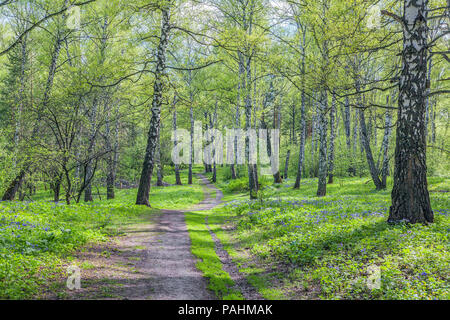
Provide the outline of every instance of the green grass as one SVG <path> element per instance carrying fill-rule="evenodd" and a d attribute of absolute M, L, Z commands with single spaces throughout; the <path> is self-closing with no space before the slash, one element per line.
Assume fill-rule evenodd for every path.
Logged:
<path fill-rule="evenodd" d="M 212 290 L 219 299 L 228 300 L 242 300 L 243 297 L 240 291 L 234 288 L 234 282 L 228 273 L 224 270 L 221 262 L 215 251 L 215 243 L 206 225 L 206 218 L 212 213 L 209 211 L 200 211 L 198 212 L 187 212 L 185 215 L 187 226 L 191 240 L 191 251 L 198 259 L 196 266 L 208 280 L 208 288 Z"/>
<path fill-rule="evenodd" d="M 207 216 L 211 229 L 218 237 L 241 271 L 266 299 L 449 299 L 449 242 L 450 220 L 448 213 L 450 180 L 445 178 L 429 178 L 429 186 L 431 199 L 437 222 L 429 226 L 417 225 L 390 225 L 386 223 L 388 208 L 390 204 L 390 191 L 375 192 L 369 178 L 337 178 L 334 184 L 328 186 L 328 195 L 323 198 L 315 197 L 317 179 L 304 179 L 300 190 L 292 190 L 292 179 L 280 185 L 273 185 L 270 178 L 262 178 L 264 189 L 257 201 L 248 201 L 245 178 L 231 183 L 223 179 L 224 171 L 220 169 L 218 186 L 224 190 L 226 204 L 211 211 L 186 213 L 186 220 L 192 244 L 192 252 L 199 260 L 197 266 L 209 280 L 209 287 L 220 299 L 237 300 L 244 299 L 215 252 L 215 244 L 205 222 Z M 121 232 L 122 225 L 148 221 L 148 216 L 159 211 L 134 205 L 136 190 L 117 190 L 117 197 L 114 201 L 97 200 L 92 203 L 67 205 L 50 203 L 50 193 L 38 192 L 37 196 L 40 200 L 32 202 L 0 202 L 0 299 L 21 299 L 35 297 L 44 286 L 65 272 L 61 266 L 72 259 L 71 254 L 86 243 L 103 241 Z M 154 207 L 172 209 L 189 208 L 203 199 L 202 188 L 196 184 L 191 186 L 152 188 L 151 202 Z M 375 266 L 381 269 L 381 288 L 372 290 L 367 287 L 368 269 Z M 90 269 L 93 265 L 83 264 L 83 268 Z"/>
<path fill-rule="evenodd" d="M 117 190 L 117 199 L 110 201 L 101 201 L 97 200 L 92 203 L 81 203 L 68 206 L 62 203 L 56 204 L 49 201 L 48 196 L 33 202 L 0 202 L 0 299 L 23 299 L 35 296 L 44 285 L 64 273 L 61 267 L 65 261 L 71 260 L 71 254 L 77 249 L 89 242 L 100 242 L 120 233 L 123 225 L 130 224 L 148 222 L 148 215 L 156 214 L 159 210 L 134 205 L 136 190 Z M 190 207 L 203 199 L 202 189 L 199 185 L 189 186 L 184 185 L 162 188 L 152 188 L 151 195 L 151 202 L 154 208 L 176 209 Z"/>
<path fill-rule="evenodd" d="M 242 300 L 243 298 L 241 293 L 237 290 L 233 289 L 234 283 L 229 274 L 224 270 L 221 262 L 215 251 L 215 244 L 205 224 L 205 217 L 209 214 L 206 212 L 190 212 L 186 214 L 186 221 L 191 240 L 191 251 L 199 260 L 196 265 L 197 268 L 202 271 L 203 275 L 207 278 L 209 283 L 208 288 L 214 291 L 217 297 L 224 300 Z"/>
<path fill-rule="evenodd" d="M 430 226 L 401 224 L 393 225 L 386 223 L 391 191 L 376 192 L 369 178 L 338 178 L 334 184 L 328 186 L 328 195 L 323 198 L 316 198 L 317 179 L 305 179 L 300 190 L 292 190 L 293 181 L 289 180 L 280 186 L 267 183 L 260 200 L 249 202 L 243 193 L 231 193 L 225 181 L 218 184 L 226 193 L 226 199 L 232 201 L 212 213 L 210 223 L 230 254 L 250 281 L 266 299 L 292 298 L 303 299 L 444 299 L 450 298 L 449 280 L 449 237 L 450 225 L 448 192 L 450 188 L 449 178 L 429 178 L 431 200 L 437 221 Z M 378 267 L 381 271 L 381 288 L 372 290 L 366 285 L 371 267 Z M 225 231 L 220 227 L 225 224 L 235 226 L 234 231 Z M 285 265 L 280 273 L 279 265 Z M 389 181 L 389 190 L 393 182 Z M 255 263 L 256 256 L 259 263 Z"/>

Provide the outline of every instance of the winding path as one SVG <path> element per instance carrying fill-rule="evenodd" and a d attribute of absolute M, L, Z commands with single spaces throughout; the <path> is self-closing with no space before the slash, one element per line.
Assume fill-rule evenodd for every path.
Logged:
<path fill-rule="evenodd" d="M 206 177 L 200 175 L 199 177 L 205 191 L 206 197 L 201 203 L 188 210 L 162 210 L 155 223 L 156 226 L 153 232 L 159 234 L 144 245 L 147 247 L 145 257 L 137 267 L 141 272 L 151 275 L 152 279 L 151 286 L 152 290 L 151 299 L 160 300 L 208 300 L 215 299 L 215 295 L 211 291 L 207 289 L 207 281 L 202 274 L 195 266 L 197 260 L 191 252 L 191 242 L 187 228 L 185 218 L 185 213 L 193 211 L 203 211 L 212 209 L 220 204 L 223 196 L 221 191 L 211 184 Z M 215 199 L 211 194 L 216 193 Z"/>
<path fill-rule="evenodd" d="M 185 215 L 194 212 L 210 210 L 222 203 L 223 193 L 204 176 L 198 173 L 199 181 L 203 187 L 205 198 L 202 202 L 187 210 L 161 210 L 161 214 L 153 216 L 151 223 L 133 225 L 125 231 L 126 236 L 107 246 L 92 247 L 80 253 L 80 258 L 93 264 L 95 268 L 84 270 L 81 291 L 67 293 L 71 299 L 95 299 L 158 300 L 213 300 L 217 298 L 213 292 L 208 289 L 208 281 L 196 267 L 197 258 L 191 253 L 191 241 L 187 227 Z M 261 299 L 256 290 L 248 284 L 243 274 L 238 270 L 214 233 L 209 226 L 207 216 L 204 221 L 215 243 L 215 250 L 223 265 L 224 270 L 229 273 L 231 277 L 235 282 L 235 286 L 247 300 Z"/>

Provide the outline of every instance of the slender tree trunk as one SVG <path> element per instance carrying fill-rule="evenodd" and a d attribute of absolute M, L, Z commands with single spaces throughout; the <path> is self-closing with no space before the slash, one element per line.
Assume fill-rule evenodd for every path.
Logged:
<path fill-rule="evenodd" d="M 279 105 L 276 105 L 274 109 L 274 129 L 281 130 L 281 110 Z M 283 182 L 282 180 L 280 171 L 278 170 L 274 175 L 274 183 L 279 184 Z M 274 162 L 278 163 L 279 159 L 277 158 L 279 154 L 275 154 L 274 150 L 271 150 L 271 163 L 273 167 Z M 278 146 L 280 145 L 280 141 L 278 141 Z"/>
<path fill-rule="evenodd" d="M 344 125 L 346 140 L 348 155 L 350 158 L 350 165 L 348 169 L 348 173 L 353 176 L 356 174 L 356 169 L 354 163 L 354 159 L 355 151 L 354 149 L 352 154 L 352 143 L 351 122 L 351 115 L 350 102 L 348 97 L 346 97 L 345 102 L 343 118 L 344 120 Z M 354 144 L 355 146 L 355 141 Z"/>
<path fill-rule="evenodd" d="M 345 130 L 346 141 L 347 147 L 347 149 L 350 153 L 351 149 L 351 119 L 350 104 L 349 99 L 350 98 L 346 97 L 345 102 L 344 113 L 343 117 Z"/>
<path fill-rule="evenodd" d="M 328 160 L 327 157 L 327 132 L 328 127 L 326 113 L 328 109 L 328 97 L 326 85 L 329 61 L 328 41 L 324 40 L 322 48 L 322 55 L 320 92 L 321 96 L 319 107 L 319 136 L 320 142 L 319 157 L 318 180 L 318 185 L 317 196 L 322 197 L 326 195 L 327 187 Z M 327 1 L 322 3 L 323 16 L 325 17 L 328 10 Z M 324 17 L 323 23 L 325 28 L 327 26 L 328 22 Z"/>
<path fill-rule="evenodd" d="M 290 160 L 291 150 L 289 149 L 286 156 L 286 159 L 284 171 L 284 179 L 288 179 L 289 165 Z"/>
<path fill-rule="evenodd" d="M 294 189 L 299 189 L 303 172 L 302 172 L 304 161 L 305 155 L 306 133 L 306 115 L 305 111 L 306 107 L 305 77 L 306 69 L 306 34 L 307 30 L 304 26 L 302 29 L 303 35 L 303 39 L 301 43 L 302 58 L 301 67 L 301 74 L 302 78 L 301 96 L 301 108 L 300 123 L 301 127 L 300 138 L 300 144 L 298 162 L 297 172 L 295 186 L 294 184 Z M 300 26 L 298 23 L 298 30 Z"/>
<path fill-rule="evenodd" d="M 363 111 L 359 108 L 358 107 L 357 114 L 357 121 L 359 121 L 359 137 L 360 155 L 361 153 L 361 156 L 365 149 L 363 137 L 361 125 L 361 114 Z M 367 133 L 367 128 L 366 131 Z M 367 138 L 368 140 L 368 137 Z"/>
<path fill-rule="evenodd" d="M 251 91 L 252 93 L 251 84 L 251 57 L 247 57 L 247 66 L 246 70 L 247 74 L 246 77 L 247 78 L 244 91 L 246 92 L 245 106 L 246 114 L 246 129 L 248 133 L 252 128 L 252 106 Z M 248 170 L 248 174 L 250 194 L 250 199 L 257 199 L 258 185 L 255 180 L 256 180 L 255 175 L 255 166 L 250 163 L 250 140 L 247 135 L 246 142 L 246 155 Z"/>
<path fill-rule="evenodd" d="M 311 128 L 312 126 L 311 141 L 311 175 L 312 177 L 316 176 L 314 169 L 315 158 L 317 142 L 317 133 L 318 125 L 317 127 L 318 121 L 317 122 L 318 116 L 318 103 L 317 101 L 313 101 L 313 108 L 314 108 L 312 117 L 312 121 Z M 314 97 L 315 98 L 314 100 L 318 99 L 316 94 Z"/>
<path fill-rule="evenodd" d="M 213 171 L 212 182 L 215 183 L 217 182 L 217 175 L 216 156 L 216 152 L 215 148 L 212 157 L 213 155 Z M 217 121 L 217 115 L 218 101 L 216 98 L 216 101 L 214 115 L 213 119 L 212 120 L 210 116 L 210 121 L 211 129 L 216 129 Z M 212 142 L 214 145 L 215 141 L 215 137 L 213 137 Z"/>
<path fill-rule="evenodd" d="M 111 151 L 107 158 L 107 199 L 111 200 L 115 198 L 115 188 L 116 174 L 118 159 L 119 137 L 119 128 L 118 111 L 116 111 L 115 114 L 116 119 L 115 120 L 114 141 L 115 142 L 111 143 L 112 135 L 110 124 L 109 114 L 107 111 L 108 118 L 106 122 L 106 131 L 107 147 Z M 118 105 L 116 108 L 118 109 Z"/>
<path fill-rule="evenodd" d="M 243 86 L 245 85 L 243 76 L 245 72 L 244 59 L 243 55 L 239 50 L 238 55 L 238 61 L 239 61 L 238 65 L 239 69 L 238 74 L 237 97 L 236 105 L 235 122 L 235 130 L 241 128 L 241 118 L 240 114 L 241 98 L 241 91 Z M 238 175 L 238 161 L 237 157 L 238 149 L 238 144 L 237 137 L 235 137 L 234 142 L 234 163 L 231 167 L 232 179 L 237 179 Z"/>
<path fill-rule="evenodd" d="M 319 107 L 318 121 L 319 139 L 320 146 L 319 151 L 319 166 L 318 179 L 319 177 L 317 196 L 320 197 L 326 196 L 328 163 L 327 158 L 327 124 L 326 111 L 328 108 L 328 96 L 326 90 L 322 89 L 320 102 Z"/>
<path fill-rule="evenodd" d="M 354 121 L 353 130 L 353 152 L 353 156 L 356 156 L 358 143 L 358 130 L 359 132 L 358 123 L 358 109 L 353 108 L 355 109 L 354 112 L 353 123 Z M 356 167 L 355 169 L 355 175 L 356 173 Z"/>
<path fill-rule="evenodd" d="M 190 123 L 191 127 L 190 132 L 190 159 L 188 177 L 188 184 L 191 185 L 193 184 L 193 173 L 194 153 L 194 127 L 195 123 L 193 107 L 192 108 L 193 98 L 191 93 L 191 97 L 190 118 Z"/>
<path fill-rule="evenodd" d="M 148 135 L 147 146 L 144 159 L 143 167 L 140 180 L 136 204 L 150 206 L 149 199 L 149 195 L 151 186 L 151 182 L 154 166 L 154 156 L 159 135 L 163 89 L 164 72 L 166 68 L 165 62 L 166 60 L 166 51 L 169 39 L 170 23 L 170 8 L 165 6 L 162 10 L 162 19 L 160 41 L 158 46 L 154 85 L 152 107 L 151 111 L 152 113 Z"/>
<path fill-rule="evenodd" d="M 302 91 L 302 96 L 301 117 L 300 124 L 301 122 L 301 127 L 300 146 L 298 164 L 296 180 L 294 187 L 294 189 L 299 189 L 300 187 L 301 180 L 302 176 L 302 172 L 305 156 L 306 131 L 306 119 L 305 110 L 306 98 L 305 93 L 303 88 Z"/>
<path fill-rule="evenodd" d="M 98 100 L 98 96 L 94 100 L 93 107 L 89 117 L 89 121 L 91 126 L 90 130 L 88 150 L 87 154 L 89 159 L 85 169 L 86 170 L 85 175 L 89 181 L 85 188 L 84 199 L 85 202 L 93 202 L 92 189 L 92 182 L 94 174 L 92 166 L 92 162 L 93 162 L 90 158 L 92 157 L 95 147 L 96 143 L 97 131 L 97 116 Z"/>
<path fill-rule="evenodd" d="M 427 84 L 427 71 L 428 29 L 427 25 L 428 13 L 428 0 L 404 0 L 403 52 L 402 56 L 403 64 L 400 79 L 399 102 L 395 159 L 394 186 L 392 192 L 392 205 L 390 209 L 389 222 L 406 221 L 410 223 L 433 223 L 434 215 L 431 207 L 427 181 L 425 116 Z"/>
<path fill-rule="evenodd" d="M 367 161 L 369 166 L 370 173 L 377 190 L 382 190 L 382 185 L 381 181 L 379 177 L 379 173 L 374 160 L 372 150 L 370 144 L 369 136 L 368 131 L 366 126 L 364 106 L 360 92 L 360 81 L 358 77 L 355 80 L 355 85 L 357 93 L 358 109 L 359 118 L 360 122 L 360 129 L 361 145 L 363 146 L 366 156 Z"/>
<path fill-rule="evenodd" d="M 62 174 L 58 175 L 60 176 L 57 176 L 53 184 L 53 189 L 52 187 L 54 194 L 54 202 L 57 203 L 60 201 L 60 194 L 62 178 Z"/>
<path fill-rule="evenodd" d="M 177 98 L 175 96 L 174 101 L 173 121 L 174 141 L 174 147 L 176 147 L 178 143 L 177 138 L 176 132 L 177 128 L 177 117 L 176 102 Z M 181 179 L 179 166 L 178 164 L 174 164 L 175 175 L 176 181 L 176 185 L 182 185 Z"/>
<path fill-rule="evenodd" d="M 209 134 L 208 132 L 210 128 L 209 125 L 209 116 L 208 112 L 204 112 L 205 126 L 205 136 L 208 141 L 209 141 Z M 205 154 L 205 159 L 204 163 L 205 169 L 205 173 L 210 173 L 212 172 L 212 168 L 210 164 L 211 163 L 211 159 L 209 159 L 209 154 Z"/>
<path fill-rule="evenodd" d="M 389 173 L 389 143 L 392 130 L 391 128 L 392 124 L 392 115 L 390 110 L 389 109 L 386 113 L 385 120 L 385 131 L 382 148 L 383 159 L 382 170 L 381 169 L 382 175 L 382 181 L 381 179 L 383 189 L 386 189 L 387 185 L 387 177 Z"/>
<path fill-rule="evenodd" d="M 91 159 L 96 146 L 97 132 L 97 122 L 98 110 L 100 103 L 107 101 L 105 90 L 102 87 L 94 92 L 94 99 L 92 109 L 89 116 L 89 121 L 91 126 L 89 135 L 88 144 L 89 142 L 87 155 L 89 159 L 85 169 L 86 171 L 85 176 L 89 179 L 85 189 L 84 202 L 93 202 L 92 189 L 92 184 L 95 172 L 95 171 L 92 167 L 93 162 Z M 104 65 L 106 58 L 105 53 L 108 36 L 107 29 L 109 25 L 108 18 L 104 17 L 104 22 L 102 26 L 102 34 L 100 50 L 100 57 L 98 63 L 100 66 Z M 103 77 L 100 77 L 99 82 L 101 82 Z"/>
<path fill-rule="evenodd" d="M 360 117 L 361 137 L 369 167 L 371 176 L 377 190 L 379 190 L 383 189 L 381 181 L 379 177 L 379 173 L 376 167 L 371 148 L 367 130 L 365 122 L 365 115 L 363 110 L 359 110 Z"/>
<path fill-rule="evenodd" d="M 333 183 L 334 161 L 335 155 L 335 149 L 336 127 L 335 123 L 336 107 L 336 96 L 333 92 L 332 103 L 332 105 L 330 115 L 330 125 L 331 129 L 330 140 L 329 157 L 328 162 L 329 167 L 328 170 L 329 180 L 328 178 L 328 183 L 331 184 Z"/>

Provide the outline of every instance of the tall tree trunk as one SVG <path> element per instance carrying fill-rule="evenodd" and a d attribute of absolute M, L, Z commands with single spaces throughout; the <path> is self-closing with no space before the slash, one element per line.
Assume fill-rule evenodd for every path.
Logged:
<path fill-rule="evenodd" d="M 361 137 L 363 146 L 365 151 L 367 160 L 369 167 L 370 173 L 377 190 L 379 190 L 383 189 L 381 181 L 379 177 L 379 173 L 375 164 L 372 151 L 371 148 L 367 130 L 365 122 L 365 115 L 363 110 L 359 110 L 360 119 Z"/>
<path fill-rule="evenodd" d="M 248 133 L 252 128 L 252 106 L 251 91 L 252 93 L 251 82 L 252 78 L 251 71 L 251 57 L 247 57 L 246 76 L 246 82 L 244 91 L 246 92 L 245 106 L 246 116 L 246 123 L 245 127 Z M 248 136 L 246 138 L 246 155 L 248 170 L 248 174 L 250 195 L 250 199 L 257 199 L 258 185 L 256 181 L 255 165 L 250 163 L 250 140 Z"/>
<path fill-rule="evenodd" d="M 209 129 L 212 129 L 209 126 L 209 116 L 208 112 L 204 112 L 205 126 L 205 136 L 208 141 L 209 141 L 209 132 L 208 134 Z M 210 164 L 211 163 L 211 159 L 209 159 L 209 154 L 205 154 L 205 159 L 204 163 L 205 169 L 205 173 L 210 173 L 212 172 L 212 168 Z"/>
<path fill-rule="evenodd" d="M 357 97 L 358 111 L 360 123 L 360 129 L 361 145 L 363 146 L 366 156 L 367 161 L 369 166 L 370 173 L 377 190 L 382 190 L 382 185 L 381 181 L 379 177 L 379 173 L 374 160 L 372 150 L 370 145 L 370 141 L 368 131 L 366 126 L 364 104 L 361 96 L 360 89 L 360 80 L 357 75 L 357 77 L 355 80 L 355 85 L 357 93 Z"/>
<path fill-rule="evenodd" d="M 267 93 L 265 97 L 264 108 L 272 108 L 273 116 L 273 128 L 280 130 L 281 126 L 281 120 L 280 107 L 275 104 L 275 91 L 273 81 L 273 76 L 271 76 L 270 86 Z M 275 160 L 276 155 L 273 154 L 271 138 L 270 132 L 267 136 L 266 147 L 267 145 L 267 154 L 271 162 L 272 172 L 274 168 L 273 166 L 275 161 L 278 161 L 278 159 Z M 274 182 L 276 184 L 282 183 L 281 175 L 278 169 L 278 171 L 274 173 L 273 172 Z M 263 129 L 268 129 L 264 119 L 262 122 L 263 126 L 262 130 Z M 273 143 L 275 146 L 275 141 Z M 278 143 L 279 146 L 279 140 Z"/>
<path fill-rule="evenodd" d="M 359 112 L 357 108 L 354 108 L 354 112 L 353 123 L 354 123 L 353 128 L 353 134 L 352 138 L 353 142 L 353 156 L 355 157 L 357 152 L 358 140 L 358 130 L 359 132 L 358 123 L 358 112 Z M 356 167 L 355 169 L 355 175 L 356 173 Z"/>
<path fill-rule="evenodd" d="M 320 142 L 319 157 L 318 180 L 318 185 L 317 196 L 322 197 L 326 195 L 327 187 L 328 160 L 327 157 L 327 133 L 328 129 L 326 113 L 328 109 L 328 104 L 327 83 L 329 59 L 328 41 L 324 40 L 322 44 L 322 57 L 321 72 L 320 95 L 321 95 L 319 107 L 319 136 Z M 323 18 L 324 29 L 327 25 L 326 14 L 328 10 L 327 1 L 322 2 L 322 8 L 324 19 Z"/>
<path fill-rule="evenodd" d="M 306 119 L 305 110 L 306 98 L 304 89 L 302 89 L 302 98 L 301 115 L 300 124 L 301 122 L 300 142 L 300 146 L 298 164 L 296 180 L 294 187 L 294 189 L 299 189 L 303 172 L 302 172 L 305 156 L 306 131 Z"/>
<path fill-rule="evenodd" d="M 110 152 L 107 157 L 107 199 L 111 200 L 115 198 L 115 187 L 116 171 L 118 159 L 119 127 L 118 112 L 115 112 L 115 123 L 114 138 L 114 142 L 111 142 L 112 138 L 111 122 L 109 108 L 107 109 L 106 132 L 106 143 L 107 147 Z"/>
<path fill-rule="evenodd" d="M 428 29 L 427 25 L 428 15 L 428 0 L 404 0 L 403 52 L 402 56 L 403 64 L 400 79 L 399 104 L 395 158 L 394 186 L 392 192 L 392 205 L 390 209 L 389 222 L 406 221 L 410 223 L 432 223 L 434 219 L 434 214 L 431 207 L 427 181 L 425 121 L 427 82 L 427 71 Z"/>
<path fill-rule="evenodd" d="M 235 128 L 236 130 L 241 128 L 241 118 L 240 114 L 241 98 L 241 91 L 245 84 L 245 79 L 243 76 L 245 72 L 244 58 L 242 52 L 238 51 L 238 67 L 239 69 L 238 74 L 237 97 L 236 103 L 235 124 Z M 238 161 L 237 157 L 238 149 L 238 145 L 237 136 L 234 139 L 234 162 L 231 166 L 232 179 L 237 179 L 238 175 Z"/>
<path fill-rule="evenodd" d="M 84 194 L 84 202 L 93 202 L 92 189 L 92 182 L 94 174 L 93 168 L 92 166 L 93 162 L 92 157 L 95 147 L 96 143 L 97 131 L 97 116 L 98 100 L 98 96 L 94 100 L 93 107 L 89 117 L 89 121 L 91 126 L 89 135 L 88 146 L 88 153 L 87 151 L 88 158 L 88 162 L 85 169 L 85 176 L 88 181 L 88 183 L 86 186 Z"/>
<path fill-rule="evenodd" d="M 284 179 L 288 179 L 289 165 L 291 152 L 290 148 L 287 152 L 285 165 L 284 172 Z"/>
<path fill-rule="evenodd" d="M 216 151 L 214 147 L 213 158 L 213 169 L 212 182 L 215 183 L 217 182 L 217 176 Z M 210 121 L 211 129 L 216 129 L 217 121 L 217 115 L 218 101 L 216 97 L 216 101 L 214 115 L 213 120 L 210 116 Z M 215 138 L 214 136 L 211 142 L 214 144 L 215 142 Z"/>
<path fill-rule="evenodd" d="M 194 127 L 195 123 L 193 107 L 192 108 L 193 98 L 191 93 L 191 97 L 190 118 L 190 123 L 191 127 L 190 132 L 190 159 L 188 175 L 188 184 L 191 185 L 193 184 L 193 173 L 194 153 Z"/>
<path fill-rule="evenodd" d="M 108 100 L 104 89 L 100 88 L 94 92 L 94 99 L 92 109 L 89 116 L 89 121 L 91 126 L 89 135 L 88 144 L 88 161 L 85 170 L 86 170 L 85 175 L 88 179 L 88 183 L 85 188 L 84 199 L 85 202 L 93 202 L 92 189 L 92 184 L 95 173 L 95 171 L 93 168 L 93 162 L 92 157 L 96 146 L 97 132 L 97 118 L 98 108 L 100 104 Z M 98 62 L 99 66 L 103 66 L 106 59 L 105 53 L 108 36 L 107 30 L 109 25 L 108 18 L 104 16 L 104 22 L 102 26 L 102 35 L 100 49 L 100 57 Z M 101 82 L 103 77 L 102 75 L 98 80 Z"/>
<path fill-rule="evenodd" d="M 389 143 L 392 130 L 391 128 L 392 124 L 392 115 L 390 110 L 389 109 L 386 113 L 385 120 L 385 132 L 382 146 L 383 162 L 381 171 L 382 175 L 381 184 L 382 182 L 382 188 L 386 190 L 387 184 L 387 177 L 389 173 Z"/>
<path fill-rule="evenodd" d="M 318 101 L 317 95 L 315 95 L 313 101 L 313 111 L 311 127 L 312 127 L 311 140 L 311 177 L 315 177 L 316 175 L 314 169 L 315 158 L 317 142 L 317 133 L 318 125 L 317 127 L 318 121 L 318 104 L 317 99 Z"/>
<path fill-rule="evenodd" d="M 318 123 L 319 137 L 320 148 L 319 149 L 319 166 L 318 179 L 319 177 L 317 196 L 320 197 L 326 196 L 328 163 L 327 158 L 327 121 L 326 112 L 328 108 L 328 96 L 324 87 L 321 92 L 321 97 L 319 105 Z"/>
<path fill-rule="evenodd" d="M 347 149 L 350 153 L 351 149 L 351 119 L 350 104 L 349 99 L 350 98 L 346 97 L 345 102 L 343 119 L 344 121 L 345 134 L 346 138 Z"/>
<path fill-rule="evenodd" d="M 332 105 L 330 113 L 330 128 L 331 126 L 330 141 L 329 155 L 328 164 L 329 165 L 328 172 L 329 178 L 327 183 L 332 184 L 333 182 L 334 163 L 335 153 L 335 149 L 336 127 L 335 123 L 336 109 L 336 96 L 333 92 L 332 103 Z"/>
<path fill-rule="evenodd" d="M 281 130 L 281 109 L 279 105 L 274 105 L 274 129 Z M 279 155 L 271 148 L 271 152 L 270 156 L 271 162 L 272 168 L 274 164 L 274 162 L 278 163 L 279 159 L 278 160 Z M 282 180 L 280 171 L 279 170 L 273 175 L 274 177 L 274 183 L 279 184 L 283 182 Z M 280 141 L 278 141 L 278 146 L 280 145 Z M 270 143 L 270 139 L 269 137 L 268 140 Z M 270 137 L 270 133 L 269 136 Z"/>
<path fill-rule="evenodd" d="M 173 106 L 174 106 L 173 117 L 173 122 L 174 142 L 174 148 L 176 148 L 178 143 L 177 138 L 177 133 L 176 135 L 177 127 L 177 113 L 176 106 L 177 102 L 177 98 L 175 95 Z M 182 185 L 180 173 L 179 165 L 175 163 L 174 166 L 175 173 L 176 185 Z"/>
<path fill-rule="evenodd" d="M 362 130 L 361 125 L 361 113 L 363 112 L 359 107 L 357 110 L 357 118 L 359 122 L 359 137 L 360 155 L 361 153 L 361 156 L 365 149 Z M 366 131 L 367 133 L 367 128 Z M 368 140 L 368 137 L 367 138 Z"/>
<path fill-rule="evenodd" d="M 149 195 L 151 186 L 151 182 L 154 166 L 154 156 L 159 135 L 163 89 L 163 84 L 164 72 L 166 68 L 166 51 L 169 39 L 170 25 L 170 7 L 162 7 L 162 13 L 161 32 L 156 59 L 157 59 L 155 74 L 155 79 L 153 92 L 152 113 L 148 135 L 147 145 L 138 191 L 136 204 L 150 206 L 149 199 Z"/>
<path fill-rule="evenodd" d="M 60 201 L 60 194 L 62 178 L 62 174 L 60 174 L 60 175 L 56 177 L 54 182 L 52 184 L 52 188 L 54 195 L 54 202 L 57 203 Z"/>
<path fill-rule="evenodd" d="M 298 162 L 297 172 L 295 186 L 294 184 L 294 189 L 299 189 L 303 172 L 302 172 L 304 161 L 305 155 L 306 133 L 306 98 L 305 85 L 306 63 L 306 34 L 307 30 L 306 27 L 302 27 L 303 36 L 301 44 L 302 59 L 301 64 L 301 73 L 302 79 L 301 86 L 301 108 L 300 123 L 301 127 L 300 138 L 300 144 Z M 300 29 L 300 24 L 298 23 L 296 28 Z"/>
<path fill-rule="evenodd" d="M 350 165 L 348 169 L 348 173 L 353 176 L 356 174 L 356 169 L 354 163 L 354 159 L 355 151 L 354 149 L 352 154 L 352 142 L 351 121 L 351 113 L 350 102 L 349 97 L 346 97 L 345 101 L 343 118 L 344 122 L 344 126 L 345 132 L 348 155 L 350 159 Z M 354 134 L 355 136 L 355 132 L 354 130 Z M 354 144 L 355 146 L 355 141 Z"/>

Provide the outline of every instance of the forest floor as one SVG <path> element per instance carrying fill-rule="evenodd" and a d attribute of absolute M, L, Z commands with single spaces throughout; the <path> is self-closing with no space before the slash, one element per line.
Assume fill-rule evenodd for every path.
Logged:
<path fill-rule="evenodd" d="M 436 222 L 428 226 L 387 223 L 392 179 L 388 180 L 388 189 L 377 193 L 367 178 L 337 178 L 334 184 L 327 186 L 328 196 L 316 198 L 317 179 L 303 179 L 301 190 L 292 190 L 293 180 L 286 179 L 283 184 L 272 184 L 273 178 L 261 177 L 262 188 L 258 200 L 248 201 L 247 177 L 229 181 L 226 169 L 219 168 L 217 184 L 213 185 L 205 175 L 198 174 L 194 185 L 188 185 L 183 172 L 183 186 L 154 187 L 151 194 L 152 208 L 134 205 L 136 189 L 117 190 L 116 200 L 101 200 L 102 190 L 95 202 L 68 205 L 51 202 L 51 193 L 42 191 L 30 202 L 0 202 L 0 299 L 114 299 L 175 299 L 274 300 L 295 299 L 446 299 L 450 296 L 448 248 L 450 224 L 450 179 L 443 177 L 429 177 L 429 189 Z M 67 288 L 68 268 L 77 265 L 81 274 L 81 289 L 72 291 Z M 371 272 L 378 272 L 378 288 L 371 288 Z M 175 181 L 174 176 L 168 175 L 167 182 Z"/>
<path fill-rule="evenodd" d="M 198 259 L 191 253 L 191 240 L 186 222 L 186 215 L 195 215 L 203 211 L 208 211 L 213 209 L 222 202 L 223 194 L 205 176 L 197 175 L 204 191 L 204 200 L 193 207 L 185 210 L 160 210 L 159 214 L 148 215 L 138 223 L 132 223 L 121 228 L 121 235 L 112 238 L 107 242 L 89 244 L 75 254 L 75 260 L 73 264 L 81 266 L 82 270 L 81 279 L 81 290 L 69 290 L 66 286 L 66 279 L 60 279 L 47 289 L 47 293 L 41 298 L 48 299 L 90 299 L 155 300 L 208 300 L 217 299 L 213 285 L 208 288 L 208 281 L 203 275 L 201 269 L 195 266 L 202 259 Z M 251 299 L 260 299 L 261 297 L 255 288 L 248 284 L 244 276 L 240 273 L 214 233 L 208 228 L 209 235 L 214 242 L 214 250 L 221 262 L 220 266 L 229 274 L 235 287 L 234 291 L 242 294 L 242 298 Z"/>

